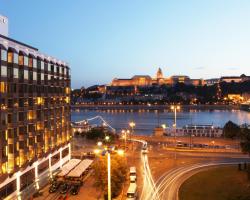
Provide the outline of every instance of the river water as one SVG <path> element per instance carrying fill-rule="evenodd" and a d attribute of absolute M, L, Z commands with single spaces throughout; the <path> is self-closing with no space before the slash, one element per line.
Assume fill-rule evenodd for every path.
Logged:
<path fill-rule="evenodd" d="M 135 133 L 138 134 L 146 134 L 144 135 L 152 134 L 154 128 L 158 125 L 165 124 L 171 127 L 174 122 L 174 113 L 167 111 L 152 111 L 142 110 L 138 111 L 110 110 L 96 110 L 79 109 L 75 110 L 72 110 L 72 121 L 78 121 L 88 119 L 98 115 L 103 117 L 111 126 L 118 130 L 128 128 L 128 124 L 130 121 L 134 121 L 136 125 L 135 128 Z M 181 127 L 190 124 L 202 125 L 209 124 L 213 124 L 214 126 L 223 127 L 226 122 L 230 120 L 238 124 L 250 123 L 250 112 L 243 111 L 239 110 L 190 110 L 186 111 L 181 111 L 177 113 L 177 127 Z M 100 124 L 100 120 L 95 120 L 90 123 L 96 124 Z"/>

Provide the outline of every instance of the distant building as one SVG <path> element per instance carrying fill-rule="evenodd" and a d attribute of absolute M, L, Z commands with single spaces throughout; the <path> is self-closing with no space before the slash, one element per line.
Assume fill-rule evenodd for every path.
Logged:
<path fill-rule="evenodd" d="M 178 83 L 183 83 L 188 85 L 192 85 L 199 86 L 204 85 L 204 81 L 201 79 L 190 79 L 190 77 L 183 75 L 177 75 L 166 78 L 164 78 L 161 68 L 159 68 L 156 74 L 156 76 L 157 77 L 153 78 L 148 75 L 136 75 L 134 76 L 130 79 L 120 79 L 116 78 L 111 82 L 110 86 L 142 86 L 161 85 L 165 84 L 168 85 L 174 85 Z"/>
<path fill-rule="evenodd" d="M 238 83 L 248 81 L 250 81 L 250 76 L 245 76 L 247 75 L 243 74 L 240 76 L 224 76 L 220 78 L 220 82 L 225 82 L 229 83 L 233 82 Z"/>
<path fill-rule="evenodd" d="M 204 81 L 205 83 L 204 84 L 208 86 L 214 85 L 220 82 L 220 79 L 218 78 L 211 78 L 213 79 L 208 79 Z"/>

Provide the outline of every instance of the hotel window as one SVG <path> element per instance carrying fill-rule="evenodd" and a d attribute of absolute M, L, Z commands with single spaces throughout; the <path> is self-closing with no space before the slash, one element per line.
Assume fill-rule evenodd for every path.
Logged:
<path fill-rule="evenodd" d="M 48 70 L 50 73 L 51 69 L 51 65 L 52 64 L 48 63 Z"/>
<path fill-rule="evenodd" d="M 44 70 L 44 63 L 45 62 L 41 61 L 41 70 Z"/>
<path fill-rule="evenodd" d="M 18 64 L 18 54 L 16 53 L 14 53 L 14 63 L 17 64 Z"/>
<path fill-rule="evenodd" d="M 8 52 L 8 63 L 13 63 L 13 52 Z"/>
<path fill-rule="evenodd" d="M 37 69 L 41 69 L 41 60 L 39 58 L 37 61 Z"/>
<path fill-rule="evenodd" d="M 20 65 L 24 65 L 24 56 L 23 55 L 19 55 L 18 60 L 18 64 Z"/>
<path fill-rule="evenodd" d="M 7 61 L 7 51 L 2 49 L 1 50 L 1 60 L 3 61 Z"/>
<path fill-rule="evenodd" d="M 28 65 L 29 67 L 33 67 L 33 58 L 31 57 L 29 57 L 29 61 Z"/>
<path fill-rule="evenodd" d="M 24 79 L 27 80 L 28 80 L 28 70 L 24 70 Z"/>
<path fill-rule="evenodd" d="M 43 82 L 44 78 L 44 73 L 41 73 L 41 79 Z"/>
<path fill-rule="evenodd" d="M 14 68 L 13 73 L 14 71 L 13 75 L 14 74 L 13 78 L 18 78 L 18 69 L 16 68 Z"/>
<path fill-rule="evenodd" d="M 6 93 L 7 91 L 7 83 L 3 82 L 0 82 L 0 93 Z"/>
<path fill-rule="evenodd" d="M 1 66 L 1 77 L 7 77 L 7 67 L 5 66 Z"/>
<path fill-rule="evenodd" d="M 37 61 L 34 57 L 33 62 L 33 68 L 37 68 Z"/>
<path fill-rule="evenodd" d="M 54 72 L 54 65 L 53 64 L 49 65 L 51 66 L 51 72 Z"/>
<path fill-rule="evenodd" d="M 37 73 L 35 72 L 33 72 L 33 80 L 37 80 Z"/>
<path fill-rule="evenodd" d="M 29 60 L 27 56 L 24 56 L 24 64 L 25 66 L 29 66 Z"/>

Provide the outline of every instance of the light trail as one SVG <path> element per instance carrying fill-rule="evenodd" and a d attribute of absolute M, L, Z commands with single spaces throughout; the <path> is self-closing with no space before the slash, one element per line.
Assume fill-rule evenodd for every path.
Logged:
<path fill-rule="evenodd" d="M 140 196 L 140 200 L 160 200 L 157 194 L 156 188 L 151 172 L 149 165 L 148 158 L 147 154 L 141 154 L 142 170 L 143 181 L 143 185 L 142 192 Z M 131 139 L 131 141 L 138 142 L 142 144 L 142 146 L 147 145 L 147 142 L 143 140 Z"/>
<path fill-rule="evenodd" d="M 189 165 L 170 170 L 161 176 L 156 183 L 157 185 L 156 192 L 158 193 L 153 194 L 153 198 L 156 194 L 159 198 L 160 199 L 164 199 L 177 200 L 179 199 L 178 194 L 179 189 L 182 183 L 194 174 L 195 174 L 209 167 L 217 166 L 222 165 L 230 165 L 238 163 L 240 161 L 231 162 L 219 161 L 221 162 L 216 162 L 199 164 Z"/>

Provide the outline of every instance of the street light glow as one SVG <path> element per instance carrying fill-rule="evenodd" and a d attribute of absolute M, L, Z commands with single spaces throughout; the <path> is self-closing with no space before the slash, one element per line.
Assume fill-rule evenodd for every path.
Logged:
<path fill-rule="evenodd" d="M 123 156 L 124 154 L 124 150 L 120 149 L 117 150 L 118 155 Z"/>
<path fill-rule="evenodd" d="M 129 125 L 131 128 L 136 127 L 134 126 L 136 125 L 133 121 L 129 123 Z"/>
<path fill-rule="evenodd" d="M 100 141 L 98 142 L 97 143 L 98 146 L 102 146 L 102 142 Z"/>
<path fill-rule="evenodd" d="M 100 152 L 100 149 L 94 149 L 94 153 L 97 154 L 101 153 Z"/>
<path fill-rule="evenodd" d="M 110 137 L 109 136 L 105 136 L 105 140 L 108 141 L 109 141 Z"/>

